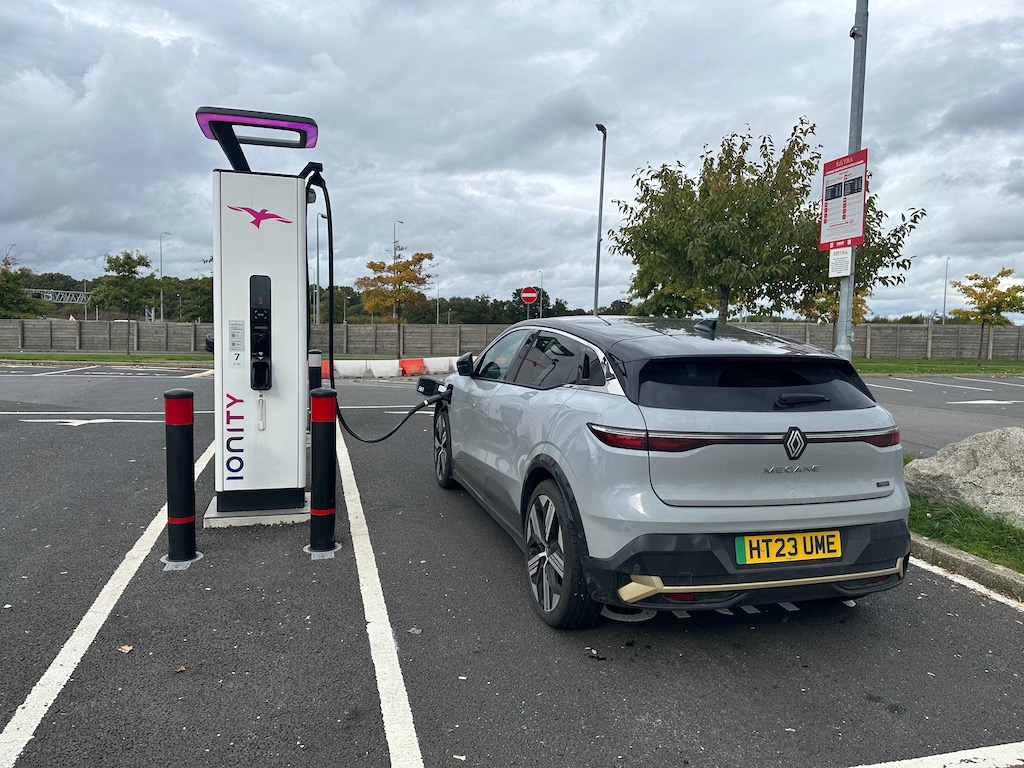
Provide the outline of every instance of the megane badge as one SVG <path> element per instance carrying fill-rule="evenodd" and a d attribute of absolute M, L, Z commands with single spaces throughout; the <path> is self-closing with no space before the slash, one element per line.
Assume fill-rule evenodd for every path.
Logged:
<path fill-rule="evenodd" d="M 799 459 L 808 444 L 805 436 L 799 428 L 795 427 L 791 427 L 787 432 L 783 442 L 784 447 L 788 458 L 792 461 Z"/>

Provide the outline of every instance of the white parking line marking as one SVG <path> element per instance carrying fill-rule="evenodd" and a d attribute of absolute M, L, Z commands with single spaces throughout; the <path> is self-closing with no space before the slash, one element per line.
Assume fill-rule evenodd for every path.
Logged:
<path fill-rule="evenodd" d="M 778 604 L 785 610 L 789 612 L 796 612 L 800 610 L 797 606 L 789 602 L 782 602 Z"/>
<path fill-rule="evenodd" d="M 48 376 L 73 373 L 75 372 L 96 369 L 98 366 L 92 365 L 94 366 L 88 366 L 69 369 L 61 369 L 33 374 L 30 375 L 37 377 L 42 376 Z"/>
<path fill-rule="evenodd" d="M 1006 744 L 925 757 L 861 766 L 856 768 L 949 768 L 953 766 L 968 765 L 972 768 L 1017 768 L 1024 763 L 1024 742 Z"/>
<path fill-rule="evenodd" d="M 884 386 L 868 382 L 867 383 L 869 387 L 890 390 L 906 392 L 912 392 L 915 390 L 905 388 Z"/>
<path fill-rule="evenodd" d="M 922 380 L 917 380 L 905 379 L 897 377 L 892 377 L 893 380 L 906 382 L 910 383 L 921 384 L 951 388 L 956 388 L 980 391 L 993 391 L 992 389 L 979 387 L 974 387 L 962 385 L 949 384 L 945 382 L 934 382 Z"/>
<path fill-rule="evenodd" d="M 396 643 L 388 612 L 356 481 L 340 424 L 336 422 L 337 458 L 350 525 L 350 533 L 357 567 L 372 661 L 375 669 L 387 742 L 393 768 L 423 768 L 423 762 L 407 692 L 398 657 Z"/>
<path fill-rule="evenodd" d="M 12 768 L 49 709 L 72 675 L 143 561 L 151 551 L 166 523 L 168 507 L 165 503 L 115 571 L 48 668 L 0 734 L 0 768 Z M 198 477 L 214 455 L 215 443 L 211 443 L 195 464 L 194 477 Z"/>
<path fill-rule="evenodd" d="M 982 380 L 960 377 L 954 377 L 956 380 L 969 381 L 977 383 L 994 384 L 1016 387 L 1024 387 L 1024 384 L 1019 384 L 998 380 Z"/>
<path fill-rule="evenodd" d="M 1024 400 L 996 400 L 988 399 L 986 400 L 954 401 L 948 401 L 947 404 L 980 405 L 1003 405 L 1024 403 Z"/>
<path fill-rule="evenodd" d="M 741 610 L 742 610 L 749 615 L 759 614 L 761 612 L 757 607 L 749 605 L 740 606 Z"/>
<path fill-rule="evenodd" d="M 996 592 L 966 577 L 949 571 L 941 567 L 916 558 L 912 557 L 911 562 L 914 566 L 934 573 L 956 583 L 960 584 L 985 597 L 1008 606 L 1024 614 L 1024 603 Z"/>

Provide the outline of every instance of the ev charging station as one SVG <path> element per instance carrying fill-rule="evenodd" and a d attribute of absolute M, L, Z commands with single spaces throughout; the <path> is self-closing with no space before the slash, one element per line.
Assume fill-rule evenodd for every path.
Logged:
<path fill-rule="evenodd" d="M 205 524 L 230 524 L 242 517 L 299 514 L 306 506 L 306 435 L 308 392 L 307 357 L 307 249 L 306 238 L 307 176 L 322 167 L 310 162 L 299 176 L 251 172 L 240 144 L 293 148 L 314 148 L 318 128 L 311 118 L 200 106 L 195 115 L 204 135 L 219 142 L 233 168 L 213 171 L 214 290 L 216 461 L 216 496 L 206 515 Z M 240 128 L 256 135 L 239 136 Z"/>

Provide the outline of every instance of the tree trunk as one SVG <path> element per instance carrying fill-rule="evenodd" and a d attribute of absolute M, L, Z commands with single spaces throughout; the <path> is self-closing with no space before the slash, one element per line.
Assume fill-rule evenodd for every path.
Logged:
<path fill-rule="evenodd" d="M 719 285 L 719 299 L 718 322 L 723 325 L 727 324 L 730 290 L 730 286 L 726 285 Z"/>
<path fill-rule="evenodd" d="M 985 329 L 986 323 L 984 319 L 982 321 L 979 344 L 978 357 L 978 362 L 980 363 L 982 359 L 984 345 Z M 990 333 L 991 335 L 991 328 Z"/>

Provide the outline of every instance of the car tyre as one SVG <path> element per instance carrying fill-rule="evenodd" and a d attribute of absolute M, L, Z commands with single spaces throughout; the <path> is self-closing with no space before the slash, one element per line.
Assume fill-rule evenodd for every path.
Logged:
<path fill-rule="evenodd" d="M 544 480 L 534 489 L 529 502 L 525 525 L 525 560 L 529 587 L 533 605 L 544 622 L 557 629 L 573 629 L 591 626 L 600 612 L 602 606 L 591 598 L 587 589 L 577 545 L 577 538 L 567 511 L 566 503 L 557 484 L 551 480 Z"/>
<path fill-rule="evenodd" d="M 443 489 L 455 489 L 459 486 L 452 473 L 452 456 L 450 426 L 449 416 L 446 408 L 438 408 L 434 416 L 434 466 L 436 483 Z"/>

